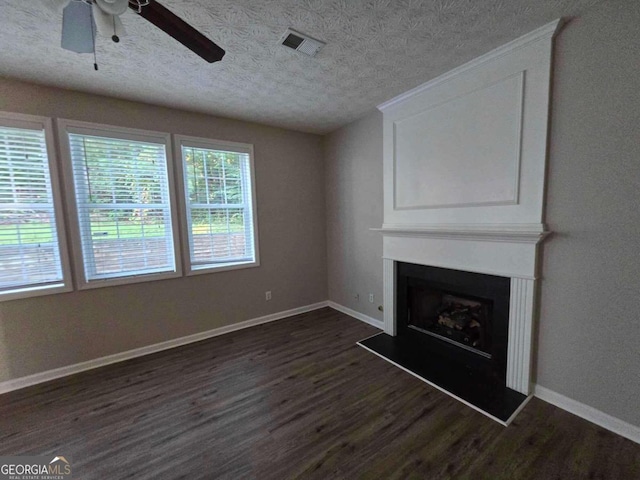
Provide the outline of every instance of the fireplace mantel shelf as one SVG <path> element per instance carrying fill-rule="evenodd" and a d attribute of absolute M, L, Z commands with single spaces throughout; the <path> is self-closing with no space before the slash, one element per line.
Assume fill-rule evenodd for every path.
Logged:
<path fill-rule="evenodd" d="M 447 225 L 411 226 L 385 225 L 381 228 L 374 228 L 370 230 L 380 232 L 384 235 L 397 236 L 424 237 L 464 240 L 502 242 L 536 244 L 540 242 L 552 232 L 545 229 L 545 224 L 504 224 L 494 225 L 488 224 L 484 225 L 474 224 L 466 225 Z"/>

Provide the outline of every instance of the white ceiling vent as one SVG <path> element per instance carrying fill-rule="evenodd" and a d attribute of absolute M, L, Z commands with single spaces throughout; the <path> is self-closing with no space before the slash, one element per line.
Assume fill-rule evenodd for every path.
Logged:
<path fill-rule="evenodd" d="M 281 38 L 279 43 L 287 47 L 291 48 L 309 56 L 315 56 L 326 43 L 319 41 L 308 36 L 295 31 L 291 29 L 288 29 Z"/>

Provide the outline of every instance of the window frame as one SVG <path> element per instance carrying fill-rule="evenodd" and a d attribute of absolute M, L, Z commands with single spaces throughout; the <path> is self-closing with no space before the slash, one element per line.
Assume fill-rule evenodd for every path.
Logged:
<path fill-rule="evenodd" d="M 64 119 L 56 119 L 56 124 L 61 155 L 63 162 L 63 175 L 65 190 L 65 197 L 69 212 L 68 216 L 71 241 L 71 249 L 77 288 L 81 290 L 154 281 L 181 277 L 183 273 L 182 267 L 181 242 L 179 214 L 176 201 L 176 184 L 174 174 L 174 157 L 170 133 L 129 128 L 125 127 Z M 85 271 L 84 252 L 81 237 L 81 232 L 79 214 L 76 199 L 75 183 L 69 136 L 71 134 L 98 136 L 120 140 L 128 140 L 163 144 L 165 148 L 169 203 L 169 208 L 171 219 L 174 263 L 175 267 L 173 271 L 135 274 L 88 280 Z"/>
<path fill-rule="evenodd" d="M 49 284 L 13 288 L 0 294 L 0 302 L 67 292 L 73 291 L 73 282 L 70 264 L 69 247 L 66 232 L 66 213 L 63 206 L 58 160 L 52 119 L 47 117 L 0 111 L 0 126 L 20 129 L 44 131 L 45 142 L 53 208 L 57 237 L 57 246 L 59 254 L 62 277 L 61 281 Z"/>
<path fill-rule="evenodd" d="M 192 136 L 173 134 L 174 143 L 176 178 L 181 227 L 183 264 L 186 276 L 205 274 L 256 267 L 260 266 L 258 224 L 258 216 L 255 173 L 254 152 L 253 144 L 235 142 Z M 187 178 L 184 171 L 185 165 L 182 152 L 182 146 L 205 149 L 228 151 L 249 154 L 249 171 L 247 177 L 250 183 L 250 187 L 247 191 L 251 197 L 248 204 L 251 209 L 254 253 L 254 261 L 230 262 L 197 266 L 192 265 L 191 258 L 191 250 L 189 216 L 187 209 L 187 187 L 186 182 Z"/>

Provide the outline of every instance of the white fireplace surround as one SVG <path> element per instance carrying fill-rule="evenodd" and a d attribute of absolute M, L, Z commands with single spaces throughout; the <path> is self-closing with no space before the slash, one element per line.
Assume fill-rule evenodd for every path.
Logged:
<path fill-rule="evenodd" d="M 495 232 L 491 239 L 460 238 L 460 234 L 448 237 L 441 232 L 435 237 L 431 237 L 431 232 L 407 233 L 400 230 L 393 232 L 385 229 L 384 234 L 383 260 L 384 276 L 384 329 L 387 334 L 396 336 L 395 298 L 396 262 L 404 262 L 509 277 L 510 283 L 509 325 L 506 386 L 526 395 L 531 394 L 531 383 L 532 341 L 536 287 L 535 264 L 537 240 L 532 239 L 527 242 L 514 242 L 508 234 L 508 240 L 498 240 Z M 530 263 L 531 270 L 518 268 Z M 510 271 L 506 270 L 510 263 L 514 269 Z M 464 259 L 473 260 L 465 264 Z"/>
<path fill-rule="evenodd" d="M 380 230 L 383 235 L 384 300 L 384 330 L 389 335 L 396 335 L 395 283 L 396 261 L 508 277 L 511 282 L 506 386 L 526 395 L 531 395 L 532 382 L 531 373 L 536 291 L 538 279 L 538 246 L 548 233 L 543 222 L 550 76 L 553 38 L 560 24 L 558 20 L 466 64 L 378 107 L 383 112 L 384 138 L 384 224 Z"/>

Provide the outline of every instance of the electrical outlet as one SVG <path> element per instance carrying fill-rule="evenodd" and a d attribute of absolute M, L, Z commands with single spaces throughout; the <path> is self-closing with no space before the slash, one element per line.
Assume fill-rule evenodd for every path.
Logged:
<path fill-rule="evenodd" d="M 374 303 L 374 295 L 375 294 L 371 293 L 369 295 L 369 301 L 370 303 Z"/>
<path fill-rule="evenodd" d="M 265 300 L 268 301 L 272 299 L 272 292 L 270 291 L 266 291 L 265 294 Z"/>

